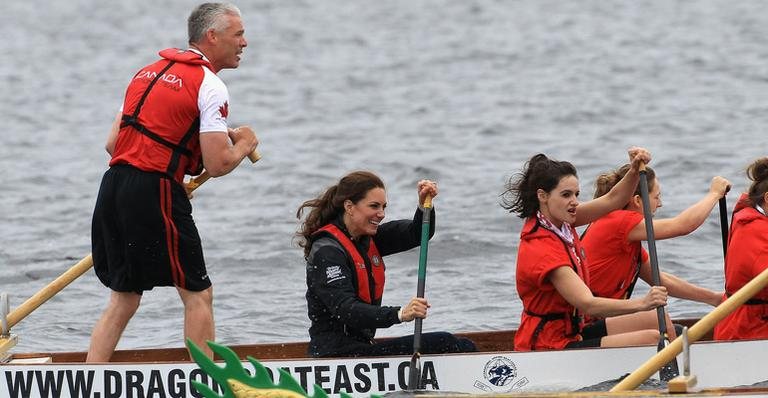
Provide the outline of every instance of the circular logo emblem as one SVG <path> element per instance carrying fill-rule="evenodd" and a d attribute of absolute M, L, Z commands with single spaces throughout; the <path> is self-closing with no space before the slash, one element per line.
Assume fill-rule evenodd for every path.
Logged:
<path fill-rule="evenodd" d="M 487 362 L 484 369 L 484 375 L 487 381 L 497 387 L 502 387 L 512 382 L 512 381 L 517 375 L 517 370 L 515 365 L 512 361 L 505 357 L 497 356 Z"/>

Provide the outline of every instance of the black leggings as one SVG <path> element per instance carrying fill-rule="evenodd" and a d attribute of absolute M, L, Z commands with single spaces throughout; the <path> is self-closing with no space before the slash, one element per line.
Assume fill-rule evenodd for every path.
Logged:
<path fill-rule="evenodd" d="M 600 347 L 602 337 L 607 336 L 607 330 L 604 318 L 585 325 L 581 332 L 582 340 L 578 341 L 574 341 L 566 345 L 565 349 Z"/>
<path fill-rule="evenodd" d="M 430 332 L 421 335 L 421 343 L 420 354 L 427 354 L 453 353 L 466 352 L 473 352 L 477 350 L 475 345 L 470 339 L 458 337 L 446 332 Z M 409 355 L 413 353 L 413 345 L 414 335 L 406 336 L 382 340 L 372 345 L 363 347 L 356 347 L 355 356 L 380 356 L 403 355 Z"/>

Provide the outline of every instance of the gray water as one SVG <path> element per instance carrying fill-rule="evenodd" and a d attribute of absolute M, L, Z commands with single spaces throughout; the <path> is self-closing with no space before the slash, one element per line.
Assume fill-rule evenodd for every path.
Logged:
<path fill-rule="evenodd" d="M 438 231 L 429 248 L 427 292 L 432 308 L 424 330 L 470 331 L 515 328 L 522 308 L 515 292 L 514 267 L 521 221 L 498 206 L 504 182 L 538 151 L 575 164 L 580 173 L 583 199 L 591 197 L 594 176 L 624 163 L 629 145 L 647 146 L 662 184 L 664 206 L 657 215 L 668 218 L 703 197 L 714 174 L 735 182 L 729 204 L 747 186 L 743 170 L 752 159 L 766 154 L 768 23 L 765 1 L 405 1 L 301 1 L 267 0 L 240 2 L 249 41 L 240 68 L 220 73 L 231 91 L 231 125 L 251 124 L 258 132 L 263 159 L 255 165 L 243 164 L 229 176 L 210 181 L 197 191 L 193 206 L 214 286 L 217 341 L 227 344 L 307 340 L 304 270 L 301 250 L 292 242 L 298 206 L 353 169 L 369 169 L 381 175 L 388 187 L 388 219 L 410 218 L 417 203 L 415 184 L 422 177 L 439 181 L 440 193 L 436 200 Z M 5 1 L 0 14 L 0 72 L 3 130 L 0 141 L 0 291 L 9 293 L 13 309 L 90 252 L 90 219 L 98 185 L 109 158 L 102 147 L 127 83 L 137 68 L 156 59 L 158 49 L 186 45 L 186 17 L 196 2 L 178 0 L 126 1 Z M 12 329 L 20 338 L 17 352 L 87 350 L 90 332 L 110 294 L 89 271 Z M 707 288 L 722 289 L 722 251 L 717 207 L 707 222 L 690 236 L 657 243 L 661 268 Z M 180 346 L 182 342 L 182 306 L 173 288 L 159 288 L 145 294 L 143 304 L 122 338 L 119 348 Z M 418 250 L 387 257 L 388 275 L 385 304 L 399 305 L 415 294 Z M 710 306 L 672 299 L 668 309 L 674 317 L 702 316 Z M 381 336 L 412 334 L 412 323 L 381 331 Z"/>

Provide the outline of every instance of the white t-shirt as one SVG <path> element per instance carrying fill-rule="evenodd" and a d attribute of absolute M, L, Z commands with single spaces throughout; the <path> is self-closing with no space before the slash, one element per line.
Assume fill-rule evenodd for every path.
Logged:
<path fill-rule="evenodd" d="M 198 106 L 200 113 L 200 133 L 211 132 L 227 132 L 228 101 L 229 97 L 227 87 L 220 78 L 207 67 L 203 67 L 205 74 L 198 95 Z M 203 54 L 193 48 L 189 50 L 200 54 L 205 60 L 210 62 Z"/>

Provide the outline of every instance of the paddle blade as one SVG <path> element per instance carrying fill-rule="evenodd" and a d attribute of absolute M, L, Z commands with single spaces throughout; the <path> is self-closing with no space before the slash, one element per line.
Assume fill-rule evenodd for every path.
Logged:
<path fill-rule="evenodd" d="M 662 381 L 667 382 L 680 375 L 676 357 L 659 369 L 659 376 Z M 661 338 L 659 342 L 657 349 L 657 351 L 662 351 L 668 344 L 668 340 L 665 338 Z"/>
<path fill-rule="evenodd" d="M 411 391 L 421 388 L 420 383 L 421 368 L 420 363 L 420 356 L 419 352 L 414 352 L 410 361 L 409 369 L 408 390 Z"/>

